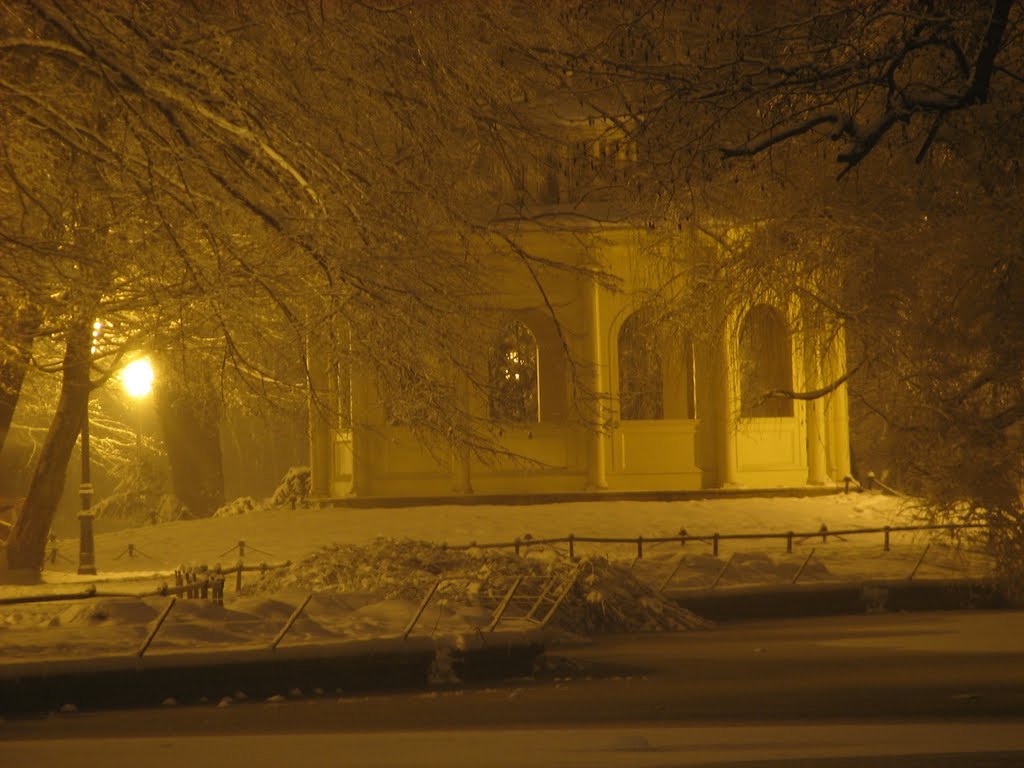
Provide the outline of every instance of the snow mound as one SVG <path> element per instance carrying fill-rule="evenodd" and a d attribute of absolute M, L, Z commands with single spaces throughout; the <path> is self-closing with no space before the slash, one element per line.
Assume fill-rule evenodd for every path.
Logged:
<path fill-rule="evenodd" d="M 679 558 L 651 557 L 637 563 L 633 573 L 646 582 L 663 584 L 667 588 L 706 588 L 716 581 L 723 586 L 742 584 L 776 584 L 789 583 L 799 570 L 802 581 L 820 581 L 829 578 L 831 574 L 826 564 L 814 556 L 804 564 L 804 557 L 798 554 L 775 556 L 762 552 L 736 551 L 727 558 L 715 556 L 709 553 L 685 554 Z"/>
<path fill-rule="evenodd" d="M 271 497 L 261 500 L 257 500 L 250 496 L 239 497 L 217 509 L 212 516 L 216 518 L 234 517 L 270 507 L 298 507 L 304 505 L 309 493 L 311 473 L 309 467 L 292 467 L 287 472 L 278 485 Z"/>
<path fill-rule="evenodd" d="M 239 497 L 217 509 L 212 516 L 216 518 L 233 517 L 251 512 L 258 508 L 258 503 L 250 496 Z"/>
<path fill-rule="evenodd" d="M 74 603 L 56 616 L 60 626 L 90 625 L 102 622 L 113 624 L 144 624 L 152 620 L 156 615 L 156 609 L 135 597 L 124 598 L 102 598 Z"/>
<path fill-rule="evenodd" d="M 433 599 L 448 609 L 466 615 L 489 616 L 517 579 L 521 579 L 515 606 L 510 605 L 506 615 L 509 620 L 522 619 L 534 607 L 534 618 L 542 618 L 550 611 L 556 598 L 568 587 L 566 596 L 552 616 L 551 625 L 578 634 L 613 632 L 690 629 L 707 625 L 703 620 L 682 608 L 633 576 L 628 568 L 596 555 L 574 560 L 547 552 L 544 557 L 522 557 L 506 551 L 476 548 L 452 548 L 420 541 L 379 538 L 367 545 L 335 544 L 323 548 L 286 569 L 265 573 L 249 589 L 257 593 L 275 593 L 296 588 L 316 593 L 371 593 L 380 599 L 419 602 L 438 580 L 442 580 Z"/>
<path fill-rule="evenodd" d="M 304 503 L 309 494 L 311 479 L 311 471 L 309 467 L 293 467 L 288 470 L 271 497 L 271 505 L 276 506 L 298 506 Z"/>

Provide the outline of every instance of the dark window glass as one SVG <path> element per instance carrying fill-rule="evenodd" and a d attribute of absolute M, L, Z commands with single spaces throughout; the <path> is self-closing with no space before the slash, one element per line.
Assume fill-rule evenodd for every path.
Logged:
<path fill-rule="evenodd" d="M 773 392 L 792 389 L 792 355 L 790 339 L 784 318 L 778 310 L 766 305 L 757 305 L 748 312 L 740 328 L 739 345 L 741 417 L 793 417 L 793 403 L 790 398 L 770 396 Z"/>

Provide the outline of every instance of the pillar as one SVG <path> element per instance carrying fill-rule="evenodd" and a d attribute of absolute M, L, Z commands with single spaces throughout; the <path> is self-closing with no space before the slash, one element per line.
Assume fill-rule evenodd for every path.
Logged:
<path fill-rule="evenodd" d="M 595 276 L 591 276 L 584 285 L 586 333 L 592 374 L 590 385 L 591 390 L 588 414 L 590 423 L 587 435 L 587 475 L 586 486 L 588 490 L 603 490 L 607 488 L 606 455 L 604 428 L 605 421 L 604 406 L 605 397 L 603 383 L 603 372 L 605 364 L 602 346 L 603 331 L 600 319 L 600 286 Z"/>
<path fill-rule="evenodd" d="M 828 440 L 830 465 L 835 479 L 840 480 L 851 475 L 851 466 L 848 388 L 845 382 L 828 396 Z M 846 353 L 844 330 L 840 328 L 836 333 L 829 350 L 829 380 L 834 381 L 846 374 L 848 363 Z"/>
<path fill-rule="evenodd" d="M 828 480 L 827 471 L 825 402 L 823 398 L 805 401 L 806 415 L 808 485 L 824 485 Z M 804 389 L 810 391 L 823 387 L 821 351 L 814 334 L 804 333 L 802 340 L 805 380 Z"/>
<path fill-rule="evenodd" d="M 730 322 L 727 318 L 722 325 L 715 355 L 716 364 L 714 373 L 715 403 L 714 425 L 717 448 L 717 469 L 718 483 L 720 487 L 729 487 L 738 485 L 738 473 L 736 443 L 736 431 L 739 414 L 739 398 L 737 388 L 735 368 L 734 340 Z"/>

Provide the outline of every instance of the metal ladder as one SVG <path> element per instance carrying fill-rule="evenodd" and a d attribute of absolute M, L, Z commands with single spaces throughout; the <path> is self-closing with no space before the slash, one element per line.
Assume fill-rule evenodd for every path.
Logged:
<path fill-rule="evenodd" d="M 578 567 L 574 567 L 564 572 L 553 574 L 540 585 L 540 592 L 537 596 L 516 595 L 525 578 L 521 576 L 515 580 L 496 608 L 486 631 L 494 631 L 514 601 L 528 605 L 526 613 L 517 617 L 543 628 L 549 623 L 575 584 L 579 571 Z"/>

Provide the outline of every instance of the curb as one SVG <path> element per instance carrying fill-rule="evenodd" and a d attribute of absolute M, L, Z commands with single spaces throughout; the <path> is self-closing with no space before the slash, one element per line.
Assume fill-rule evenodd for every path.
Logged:
<path fill-rule="evenodd" d="M 696 591 L 670 590 L 667 595 L 682 607 L 704 618 L 719 621 L 771 618 L 787 618 L 858 614 L 899 611 L 986 609 L 1001 609 L 1012 607 L 999 582 L 992 579 L 915 580 L 876 580 L 854 583 L 762 586 L 726 588 Z"/>
<path fill-rule="evenodd" d="M 496 632 L 479 638 L 475 636 L 437 641 L 430 637 L 394 638 L 287 646 L 276 648 L 240 646 L 212 651 L 154 652 L 141 658 L 121 655 L 62 660 L 14 662 L 0 667 L 0 714 L 89 709 L 160 706 L 169 699 L 184 704 L 250 699 L 265 700 L 294 693 L 296 697 L 312 691 L 340 694 L 427 689 L 441 666 L 455 674 L 446 682 L 472 682 L 529 676 L 546 645 L 540 633 Z"/>

